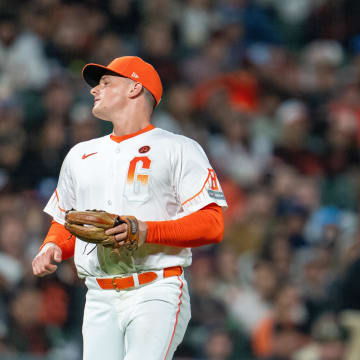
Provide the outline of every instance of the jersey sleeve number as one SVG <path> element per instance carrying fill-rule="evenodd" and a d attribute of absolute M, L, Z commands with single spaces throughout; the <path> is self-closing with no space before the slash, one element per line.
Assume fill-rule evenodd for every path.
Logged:
<path fill-rule="evenodd" d="M 149 182 L 151 161 L 148 157 L 144 156 L 136 157 L 131 160 L 128 171 L 126 184 L 125 189 L 125 197 L 130 201 L 144 201 L 148 199 L 150 195 L 149 192 Z"/>

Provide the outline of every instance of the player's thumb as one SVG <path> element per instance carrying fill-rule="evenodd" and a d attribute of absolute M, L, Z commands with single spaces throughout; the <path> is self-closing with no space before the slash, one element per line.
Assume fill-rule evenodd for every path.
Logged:
<path fill-rule="evenodd" d="M 61 262 L 62 260 L 62 253 L 60 248 L 55 247 L 53 251 L 53 259 L 57 262 Z"/>

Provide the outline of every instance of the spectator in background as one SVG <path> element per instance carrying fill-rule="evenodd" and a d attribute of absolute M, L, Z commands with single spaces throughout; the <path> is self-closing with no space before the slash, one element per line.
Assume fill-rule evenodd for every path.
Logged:
<path fill-rule="evenodd" d="M 236 293 L 232 292 L 231 297 L 227 299 L 227 305 L 231 315 L 238 324 L 244 331 L 246 335 L 250 338 L 255 331 L 259 323 L 269 316 L 273 307 L 273 303 L 276 292 L 278 289 L 278 280 L 276 274 L 272 269 L 272 263 L 265 261 L 259 261 L 254 267 L 251 284 L 243 284 Z"/>
<path fill-rule="evenodd" d="M 205 360 L 227 360 L 231 359 L 234 351 L 235 346 L 233 340 L 228 332 L 224 330 L 219 329 L 210 333 L 205 343 Z"/>
<path fill-rule="evenodd" d="M 135 40 L 134 37 L 139 26 L 143 20 L 141 12 L 139 1 L 123 0 L 125 1 L 110 0 L 104 4 L 107 13 L 109 17 L 109 27 L 114 32 L 109 35 L 113 37 L 113 40 L 120 34 L 125 37 L 125 41 L 130 43 Z M 94 57 L 95 62 L 102 64 L 103 63 L 109 63 L 113 59 L 119 56 L 123 56 L 123 53 L 114 48 L 111 50 L 109 47 L 109 51 L 115 51 L 105 59 L 98 59 Z M 97 56 L 101 56 L 102 51 L 98 48 L 94 55 Z M 109 40 L 109 36 L 105 34 L 105 39 Z"/>
<path fill-rule="evenodd" d="M 204 128 L 195 115 L 195 111 L 193 103 L 193 90 L 190 85 L 184 82 L 171 86 L 168 92 L 165 105 L 162 111 L 161 110 L 154 114 L 154 119 L 153 121 L 156 126 L 164 129 L 170 131 L 187 136 L 190 136 L 195 139 L 201 144 L 205 146 L 206 144 L 208 132 Z"/>
<path fill-rule="evenodd" d="M 291 356 L 307 342 L 309 329 L 308 328 L 308 313 L 305 304 L 302 299 L 299 290 L 296 286 L 289 284 L 285 284 L 276 295 L 273 311 L 271 315 L 258 323 L 252 337 L 254 353 L 260 358 L 278 360 L 286 360 L 291 359 Z"/>
<path fill-rule="evenodd" d="M 251 131 L 251 135 L 254 139 L 258 139 L 259 147 L 263 148 L 263 153 L 266 153 L 268 156 L 272 154 L 275 144 L 277 144 L 281 136 L 281 125 L 276 116 L 276 110 L 277 110 L 281 100 L 278 94 L 270 92 L 266 92 L 262 91 L 264 92 L 259 94 L 258 109 L 253 116 L 252 121 L 250 125 Z M 268 161 L 270 160 L 268 157 Z"/>
<path fill-rule="evenodd" d="M 10 188 L 19 189 L 18 184 L 18 180 L 16 176 L 26 146 L 27 134 L 23 127 L 23 123 L 24 119 L 23 112 L 18 103 L 14 100 L 7 99 L 9 100 L 0 100 L 0 155 L 1 153 L 0 162 L 0 184 L 1 182 L 0 188 L 7 186 Z"/>
<path fill-rule="evenodd" d="M 10 257 L 13 261 L 17 261 L 21 268 L 26 264 L 28 265 L 29 260 L 26 256 L 26 235 L 25 228 L 24 224 L 20 218 L 20 216 L 12 215 L 9 212 L 7 215 L 2 217 L 1 221 L 0 238 L 0 246 L 2 255 L 5 256 Z M 15 276 L 16 272 L 12 275 L 10 271 L 9 273 L 10 277 Z M 20 276 L 18 274 L 18 282 L 21 278 L 21 273 Z"/>
<path fill-rule="evenodd" d="M 74 105 L 71 109 L 69 114 L 70 118 L 70 131 L 71 137 L 70 144 L 74 145 L 80 142 L 89 140 L 96 137 L 99 132 L 99 122 L 92 116 L 91 107 L 86 104 L 79 103 Z"/>
<path fill-rule="evenodd" d="M 323 161 L 325 173 L 321 183 L 322 197 L 322 202 L 327 205 L 333 205 L 345 209 L 352 210 L 357 207 L 357 200 L 359 195 L 358 190 L 357 180 L 360 174 L 357 168 L 359 162 L 358 141 L 357 137 L 358 129 L 358 123 L 355 114 L 347 109 L 335 109 L 329 113 L 328 120 L 328 129 L 326 133 L 326 139 L 327 141 Z"/>
<path fill-rule="evenodd" d="M 291 245 L 287 236 L 283 229 L 275 228 L 269 235 L 262 249 L 264 258 L 270 260 L 274 271 L 279 280 L 280 284 L 284 283 L 292 279 L 292 269 L 294 257 L 295 252 Z"/>
<path fill-rule="evenodd" d="M 50 340 L 48 337 L 41 321 L 42 303 L 41 294 L 39 290 L 33 289 L 23 289 L 17 293 L 11 306 L 11 318 L 8 333 L 6 337 L 6 345 L 15 353 L 19 353 L 35 355 L 44 355 L 49 350 Z"/>
<path fill-rule="evenodd" d="M 43 106 L 45 110 L 45 117 L 44 122 L 51 121 L 58 121 L 63 123 L 65 126 L 68 122 L 69 111 L 74 100 L 73 96 L 74 96 L 70 82 L 70 78 L 66 77 L 55 77 L 50 80 L 44 90 L 44 98 Z"/>
<path fill-rule="evenodd" d="M 311 149 L 310 134 L 309 130 L 310 122 L 310 117 L 307 107 L 304 102 L 296 99 L 291 99 L 282 103 L 277 110 L 276 115 L 281 125 L 281 129 L 282 133 L 280 138 L 280 142 L 275 146 L 274 152 L 274 156 L 277 161 L 290 165 L 301 173 L 309 175 L 317 175 L 322 171 L 319 156 Z"/>
<path fill-rule="evenodd" d="M 139 56 L 145 59 L 152 64 L 158 71 L 161 78 L 166 85 L 165 86 L 172 85 L 180 79 L 178 64 L 176 60 L 175 35 L 174 25 L 165 21 L 155 20 L 144 24 L 141 28 L 139 34 Z"/>
<path fill-rule="evenodd" d="M 24 116 L 22 109 L 19 103 L 15 99 L 9 98 L 9 99 L 0 101 L 0 115 L 1 119 L 0 126 L 0 136 L 3 137 L 7 136 L 11 133 L 17 133 L 17 135 L 20 139 L 25 137 L 26 135 L 23 128 Z"/>
<path fill-rule="evenodd" d="M 238 221 L 228 228 L 225 235 L 228 239 L 228 242 L 243 262 L 246 263 L 245 258 L 247 257 L 252 259 L 250 262 L 252 268 L 256 258 L 261 253 L 261 249 L 264 247 L 267 236 L 272 227 L 272 223 L 274 211 L 274 196 L 264 188 L 259 187 L 252 191 L 248 191 L 244 200 L 244 214 Z M 248 272 L 241 268 L 240 275 Z"/>
<path fill-rule="evenodd" d="M 25 133 L 20 129 L 14 129 L 6 135 L 0 136 L 0 151 L 1 155 L 0 162 L 0 173 L 2 174 L 4 186 L 9 185 L 14 191 L 22 188 L 23 183 L 22 179 L 17 176 L 19 173 L 21 165 L 21 161 L 23 157 L 25 149 Z"/>
<path fill-rule="evenodd" d="M 18 177 L 22 179 L 22 188 L 32 188 L 41 186 L 42 181 L 51 180 L 54 186 L 57 181 L 57 174 L 61 166 L 63 158 L 67 152 L 68 146 L 66 143 L 66 136 L 64 123 L 60 120 L 46 121 L 37 137 L 37 140 L 33 148 L 24 154 L 19 170 Z"/>
<path fill-rule="evenodd" d="M 273 19 L 269 17 L 264 8 L 255 2 L 250 0 L 237 0 L 233 1 L 220 1 L 217 3 L 216 10 L 217 15 L 225 22 L 232 22 L 237 21 L 243 24 L 245 32 L 245 43 L 257 43 L 261 42 L 266 43 L 276 43 L 280 42 L 282 37 L 281 33 L 275 30 Z"/>
<path fill-rule="evenodd" d="M 294 355 L 294 360 L 342 360 L 347 358 L 347 344 L 348 334 L 343 326 L 335 318 L 334 314 L 326 313 L 317 319 L 312 328 L 313 341 L 298 351 Z"/>
<path fill-rule="evenodd" d="M 207 42 L 211 33 L 214 29 L 214 24 L 216 24 L 216 19 L 210 0 L 187 0 L 183 9 L 182 20 L 180 24 L 180 28 L 183 45 L 186 49 L 197 49 Z"/>
<path fill-rule="evenodd" d="M 17 91 L 30 87 L 38 89 L 44 86 L 50 74 L 50 68 L 45 56 L 43 40 L 34 33 L 29 31 L 21 31 L 18 21 L 19 20 L 15 14 L 7 14 L 3 13 L 0 18 L 0 99 L 12 95 Z"/>
<path fill-rule="evenodd" d="M 63 3 L 57 10 L 52 35 L 49 40 L 47 51 L 48 55 L 55 63 L 54 67 L 60 70 L 66 69 L 70 72 L 75 71 L 82 65 L 80 59 L 84 59 L 88 56 L 91 49 L 91 44 L 96 38 L 97 34 L 106 28 L 108 20 L 101 8 L 97 8 L 83 3 L 76 2 L 71 4 Z M 54 10 L 51 5 L 48 10 Z M 81 23 L 78 19 L 82 19 Z"/>
<path fill-rule="evenodd" d="M 264 167 L 268 160 L 266 154 L 264 156 L 256 147 L 256 140 L 250 137 L 249 121 L 251 121 L 247 115 L 239 112 L 234 109 L 221 112 L 218 119 L 222 134 L 212 136 L 209 141 L 208 145 L 211 158 L 213 159 L 214 165 L 220 171 L 223 176 L 229 176 L 236 180 L 238 184 L 247 188 L 260 182 Z M 226 160 L 231 158 L 231 162 Z"/>
<path fill-rule="evenodd" d="M 311 95 L 317 97 L 319 100 L 324 99 L 331 95 L 336 86 L 338 80 L 337 78 L 338 74 L 337 70 L 344 60 L 344 54 L 340 43 L 333 40 L 315 40 L 307 45 L 303 50 L 303 57 L 299 73 L 299 81 L 302 91 L 309 96 Z"/>
<path fill-rule="evenodd" d="M 298 253 L 295 260 L 297 268 L 296 277 L 299 288 L 300 288 L 308 309 L 310 319 L 315 319 L 331 307 L 330 303 L 333 292 L 332 288 L 337 274 L 336 253 L 333 247 L 329 246 L 327 247 L 311 247 L 301 253 Z"/>
<path fill-rule="evenodd" d="M 228 52 L 228 41 L 222 32 L 214 32 L 205 43 L 201 46 L 201 50 L 188 58 L 181 64 L 182 75 L 186 81 L 193 85 L 196 85 L 220 75 L 225 71 L 228 70 L 226 60 L 223 55 Z"/>
<path fill-rule="evenodd" d="M 213 269 L 213 260 L 209 253 L 200 251 L 199 253 L 194 252 L 194 257 L 190 275 L 191 293 L 192 301 L 191 310 L 192 316 L 187 331 L 189 335 L 185 341 L 186 345 L 192 349 L 194 355 L 201 355 L 201 345 L 207 337 L 211 329 L 222 328 L 226 328 L 227 318 L 227 314 L 226 309 L 222 301 L 218 300 L 213 293 L 213 286 L 215 281 Z"/>
<path fill-rule="evenodd" d="M 92 60 L 96 63 L 109 63 L 113 59 L 120 56 L 124 56 L 130 52 L 131 46 L 124 38 L 117 33 L 112 30 L 106 31 L 96 40 L 98 45 L 94 52 L 90 56 Z M 119 2 L 114 1 L 112 2 L 120 4 L 124 2 Z M 112 26 L 111 29 L 115 29 Z"/>
<path fill-rule="evenodd" d="M 155 0 L 150 2 L 146 1 L 141 3 L 141 12 L 143 21 L 142 22 L 144 25 L 148 20 L 151 22 L 155 20 L 161 22 L 165 22 L 170 24 L 176 26 L 178 21 L 181 21 L 182 9 L 182 4 L 176 0 Z"/>

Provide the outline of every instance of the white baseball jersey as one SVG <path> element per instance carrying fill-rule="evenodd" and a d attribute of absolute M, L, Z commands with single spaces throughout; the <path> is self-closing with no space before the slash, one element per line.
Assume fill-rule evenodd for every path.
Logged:
<path fill-rule="evenodd" d="M 227 206 L 223 193 L 214 171 L 200 145 L 191 139 L 149 125 L 147 128 L 119 142 L 115 141 L 110 135 L 77 144 L 67 154 L 61 169 L 57 188 L 44 209 L 49 214 L 59 223 L 64 224 L 65 211 L 69 209 L 83 210 L 90 209 L 99 209 L 121 215 L 132 215 L 143 221 L 174 220 L 198 210 L 211 203 L 215 203 L 223 207 Z M 191 262 L 191 250 L 187 248 L 173 247 L 154 244 L 144 244 L 132 255 L 126 251 L 121 255 L 110 255 L 111 249 L 89 244 L 76 238 L 74 260 L 80 277 L 92 276 L 97 277 L 105 277 L 109 275 L 132 273 L 152 269 L 160 269 L 172 266 L 189 266 Z"/>

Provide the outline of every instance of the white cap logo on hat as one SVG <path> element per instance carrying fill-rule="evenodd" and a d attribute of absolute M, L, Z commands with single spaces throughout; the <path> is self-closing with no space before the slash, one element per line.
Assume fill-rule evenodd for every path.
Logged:
<path fill-rule="evenodd" d="M 139 75 L 136 73 L 134 72 L 130 75 L 135 78 L 139 78 Z"/>

